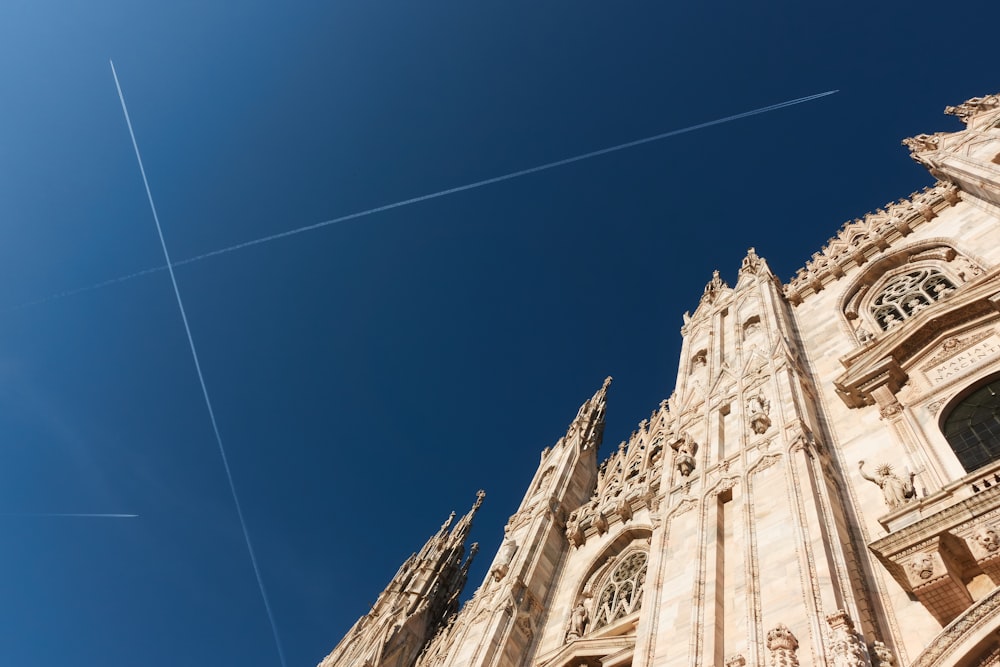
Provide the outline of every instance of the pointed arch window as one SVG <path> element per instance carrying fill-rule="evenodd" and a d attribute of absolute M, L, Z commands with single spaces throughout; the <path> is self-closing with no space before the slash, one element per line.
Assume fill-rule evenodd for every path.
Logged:
<path fill-rule="evenodd" d="M 916 315 L 921 311 L 955 290 L 955 284 L 938 269 L 927 267 L 901 274 L 895 277 L 886 284 L 878 295 L 871 303 L 871 312 L 873 317 L 883 331 L 888 331 L 903 321 Z"/>
<path fill-rule="evenodd" d="M 613 570 L 596 598 L 597 602 L 594 615 L 594 629 L 603 627 L 640 609 L 647 568 L 648 556 L 645 551 L 635 551 L 623 557 Z"/>
<path fill-rule="evenodd" d="M 946 438 L 966 472 L 971 472 L 1000 458 L 1000 377 L 994 379 L 974 390 L 952 408 L 943 422 L 942 430 Z"/>

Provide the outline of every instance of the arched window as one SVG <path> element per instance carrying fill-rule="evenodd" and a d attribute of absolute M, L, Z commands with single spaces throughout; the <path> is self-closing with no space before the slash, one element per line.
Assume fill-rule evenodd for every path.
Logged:
<path fill-rule="evenodd" d="M 987 464 L 1000 458 L 1000 378 L 996 378 L 972 392 L 953 407 L 944 422 L 942 429 L 945 436 L 965 470 L 971 472 Z"/>
<path fill-rule="evenodd" d="M 871 303 L 871 314 L 883 331 L 887 331 L 955 290 L 955 284 L 939 270 L 932 268 L 923 268 L 899 275 L 891 280 Z"/>
<path fill-rule="evenodd" d="M 614 568 L 597 597 L 597 602 L 594 613 L 594 629 L 607 625 L 636 611 L 640 608 L 646 574 L 648 555 L 643 551 L 634 551 L 625 556 Z"/>

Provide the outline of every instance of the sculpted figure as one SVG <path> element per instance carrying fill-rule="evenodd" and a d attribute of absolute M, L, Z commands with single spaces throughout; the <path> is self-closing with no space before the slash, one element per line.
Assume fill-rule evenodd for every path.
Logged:
<path fill-rule="evenodd" d="M 916 497 L 916 493 L 913 483 L 915 473 L 910 473 L 907 481 L 892 472 L 892 466 L 888 464 L 882 464 L 876 467 L 876 477 L 868 476 L 863 467 L 866 461 L 862 460 L 858 464 L 860 473 L 863 478 L 880 486 L 882 490 L 884 502 L 890 510 L 895 509 Z"/>
<path fill-rule="evenodd" d="M 566 639 L 575 639 L 581 637 L 584 633 L 589 622 L 589 614 L 582 600 L 580 601 L 573 610 L 571 614 L 570 625 L 570 629 Z"/>
<path fill-rule="evenodd" d="M 573 511 L 570 515 L 566 523 L 566 534 L 567 538 L 573 546 L 578 547 L 584 543 L 584 534 L 582 529 L 578 520 L 578 515 L 577 511 Z"/>
<path fill-rule="evenodd" d="M 698 446 L 696 442 L 686 433 L 682 433 L 680 437 L 671 447 L 676 451 L 675 462 L 675 466 L 682 476 L 688 477 L 695 468 L 696 461 L 694 457 L 697 452 Z"/>
<path fill-rule="evenodd" d="M 750 427 L 755 433 L 760 434 L 765 433 L 772 423 L 769 417 L 770 402 L 762 393 L 751 397 L 747 401 L 747 416 Z"/>
<path fill-rule="evenodd" d="M 507 573 L 511 562 L 518 546 L 516 542 L 509 538 L 505 538 L 498 552 L 497 558 L 497 562 L 491 570 L 491 573 L 496 581 L 501 580 Z"/>

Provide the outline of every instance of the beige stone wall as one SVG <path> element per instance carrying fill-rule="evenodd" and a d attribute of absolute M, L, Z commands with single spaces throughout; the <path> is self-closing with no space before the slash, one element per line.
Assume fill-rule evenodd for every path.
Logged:
<path fill-rule="evenodd" d="M 784 286 L 751 248 L 732 287 L 715 273 L 694 312 L 685 314 L 675 392 L 605 462 L 598 463 L 609 380 L 580 410 L 564 438 L 543 452 L 534 478 L 496 548 L 487 577 L 468 603 L 431 641 L 416 667 L 738 667 L 742 666 L 933 667 L 997 664 L 1000 654 L 1000 485 L 982 482 L 1000 474 L 1000 461 L 967 475 L 940 431 L 940 420 L 950 401 L 1000 366 L 1000 97 L 976 98 L 951 110 L 968 125 L 964 132 L 919 136 L 905 142 L 940 183 L 846 225 Z M 907 319 L 896 324 L 871 305 L 896 275 L 933 270 L 945 277 L 932 303 L 908 305 Z M 632 586 L 643 579 L 640 604 Z"/>

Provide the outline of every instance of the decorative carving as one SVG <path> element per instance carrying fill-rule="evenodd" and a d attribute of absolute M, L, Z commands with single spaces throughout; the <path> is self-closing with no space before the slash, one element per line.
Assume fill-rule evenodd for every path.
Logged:
<path fill-rule="evenodd" d="M 899 402 L 894 400 L 890 403 L 881 407 L 880 410 L 880 415 L 882 419 L 889 419 L 899 415 L 903 412 L 903 407 Z"/>
<path fill-rule="evenodd" d="M 747 411 L 747 418 L 751 429 L 754 433 L 761 434 L 765 433 L 772 423 L 769 417 L 770 401 L 761 393 L 749 398 L 746 403 Z"/>
<path fill-rule="evenodd" d="M 906 146 L 912 153 L 932 151 L 939 149 L 940 134 L 931 135 L 927 134 L 920 134 L 910 138 L 906 138 L 901 141 L 902 145 Z"/>
<path fill-rule="evenodd" d="M 895 667 L 896 663 L 895 657 L 889 648 L 885 644 L 880 641 L 875 641 L 873 645 L 874 652 L 877 662 L 878 663 L 872 667 Z"/>
<path fill-rule="evenodd" d="M 638 610 L 641 605 L 647 569 L 648 556 L 645 551 L 632 551 L 621 558 L 615 566 L 596 599 L 593 624 L 594 629 L 603 627 Z"/>
<path fill-rule="evenodd" d="M 617 501 L 614 508 L 617 514 L 621 517 L 623 521 L 627 521 L 632 518 L 633 514 L 631 503 L 623 494 Z"/>
<path fill-rule="evenodd" d="M 924 581 L 931 579 L 934 574 L 934 560 L 932 555 L 928 553 L 916 553 L 908 564 L 909 569 L 913 575 Z"/>
<path fill-rule="evenodd" d="M 992 553 L 1000 549 L 1000 537 L 992 525 L 982 525 L 977 530 L 974 536 L 977 543 L 985 552 Z"/>
<path fill-rule="evenodd" d="M 959 202 L 957 186 L 940 181 L 934 185 L 875 212 L 845 224 L 837 235 L 828 241 L 827 245 L 806 264 L 786 286 L 785 295 L 794 304 L 800 303 L 803 297 L 821 290 L 825 284 L 843 276 L 846 268 L 866 263 L 873 254 L 885 248 L 890 241 L 905 236 L 936 215 L 936 211 Z"/>
<path fill-rule="evenodd" d="M 570 543 L 575 547 L 579 547 L 585 543 L 585 535 L 578 520 L 578 512 L 574 511 L 570 515 L 566 523 L 566 536 Z"/>
<path fill-rule="evenodd" d="M 592 520 L 592 524 L 597 530 L 599 535 L 602 535 L 607 532 L 609 525 L 607 518 L 602 511 L 598 511 L 594 516 Z"/>
<path fill-rule="evenodd" d="M 959 105 L 955 106 L 947 106 L 944 111 L 945 114 L 957 116 L 964 123 L 968 124 L 973 118 L 982 113 L 1000 108 L 1000 96 L 996 95 L 989 95 L 981 97 L 974 97 Z"/>
<path fill-rule="evenodd" d="M 922 268 L 894 276 L 871 302 L 871 315 L 883 331 L 888 331 L 909 318 L 914 317 L 935 302 L 944 298 L 954 292 L 956 287 L 952 280 L 935 268 Z"/>
<path fill-rule="evenodd" d="M 796 638 L 789 628 L 783 624 L 779 624 L 768 632 L 766 638 L 768 649 L 771 653 L 768 667 L 798 667 L 799 663 L 796 653 L 799 644 Z"/>
<path fill-rule="evenodd" d="M 853 621 L 845 610 L 839 610 L 826 617 L 832 632 L 830 651 L 833 657 L 833 667 L 868 667 L 867 651 L 857 635 Z"/>
<path fill-rule="evenodd" d="M 712 278 L 706 286 L 703 293 L 702 301 L 710 304 L 714 302 L 721 290 L 728 288 L 728 285 L 721 278 L 718 270 L 714 270 L 713 273 Z"/>
<path fill-rule="evenodd" d="M 913 484 L 915 473 L 909 473 L 909 479 L 905 480 L 894 474 L 892 466 L 887 463 L 879 464 L 875 470 L 877 477 L 870 476 L 864 470 L 865 461 L 861 460 L 858 464 L 860 474 L 866 480 L 876 484 L 881 488 L 886 505 L 891 511 L 916 498 L 916 491 Z"/>
<path fill-rule="evenodd" d="M 988 329 L 963 338 L 957 337 L 950 337 L 942 342 L 940 350 L 925 363 L 921 366 L 922 370 L 929 371 L 935 366 L 982 341 L 988 338 L 996 332 L 992 329 Z"/>
<path fill-rule="evenodd" d="M 677 440 L 671 444 L 671 448 L 675 450 L 674 465 L 683 477 L 688 477 L 692 473 L 696 466 L 695 456 L 698 449 L 698 445 L 690 436 L 687 432 L 682 432 Z"/>
<path fill-rule="evenodd" d="M 740 273 L 757 273 L 761 265 L 761 258 L 755 253 L 755 248 L 751 247 L 747 249 L 747 254 L 743 260 L 740 269 Z"/>
<path fill-rule="evenodd" d="M 996 588 L 984 598 L 976 602 L 974 606 L 934 638 L 912 664 L 912 667 L 930 667 L 941 664 L 941 658 L 955 648 L 960 638 L 967 636 L 986 625 L 994 623 L 995 614 L 1000 607 L 1000 588 Z"/>
<path fill-rule="evenodd" d="M 736 653 L 726 658 L 724 663 L 725 667 L 745 667 L 746 663 L 746 660 L 742 654 Z"/>
<path fill-rule="evenodd" d="M 583 600 L 580 600 L 571 612 L 569 628 L 566 637 L 567 642 L 573 641 L 582 637 L 585 633 L 590 621 L 589 613 Z"/>

